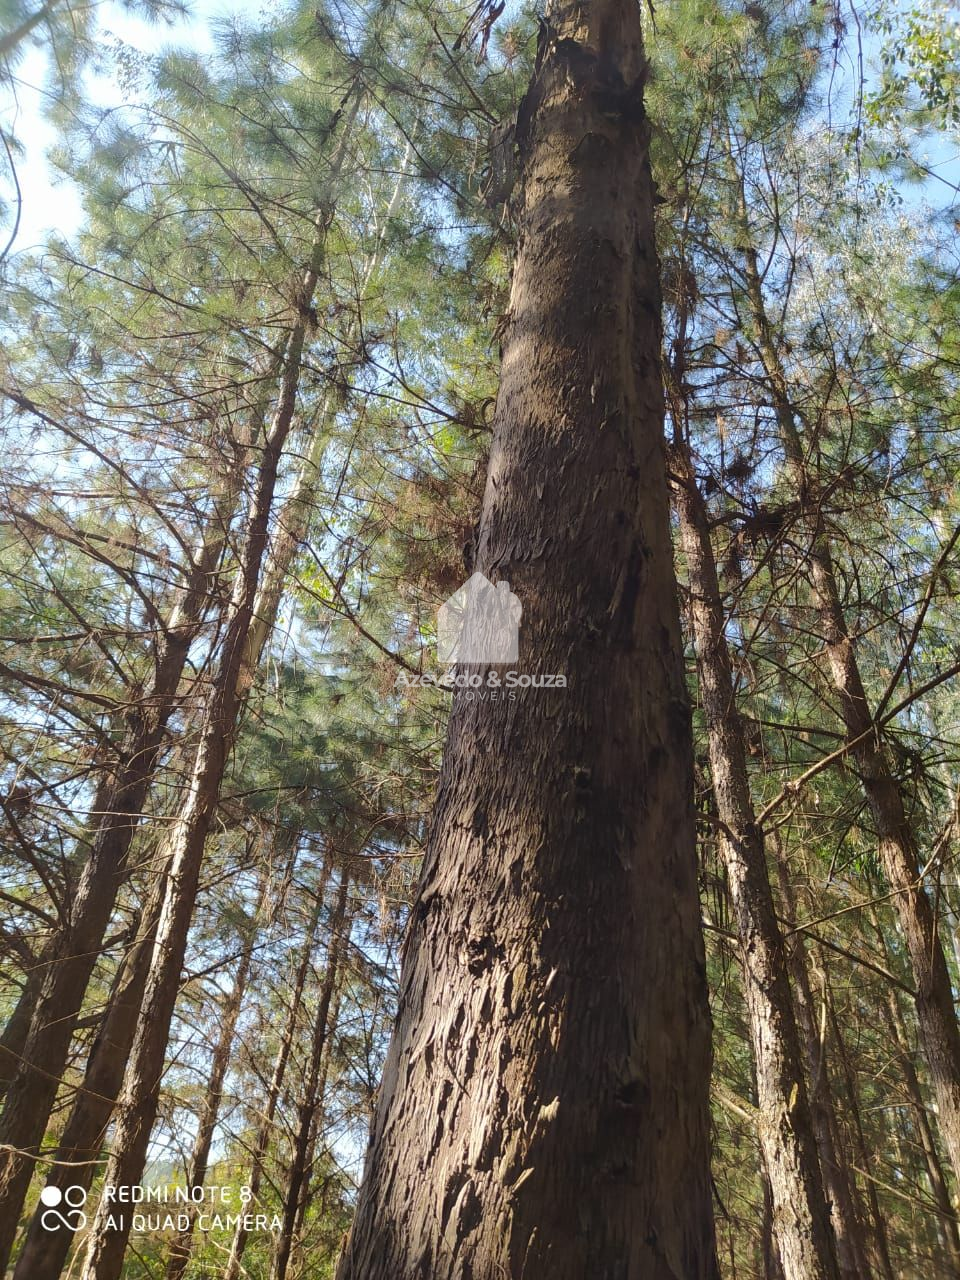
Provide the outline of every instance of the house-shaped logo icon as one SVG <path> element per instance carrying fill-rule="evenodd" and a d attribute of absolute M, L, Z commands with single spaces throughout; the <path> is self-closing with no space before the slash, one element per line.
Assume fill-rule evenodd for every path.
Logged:
<path fill-rule="evenodd" d="M 482 573 L 475 573 L 439 608 L 437 617 L 438 659 L 441 664 L 467 663 L 486 664 L 515 662 L 518 658 L 518 634 L 522 605 L 507 583 L 502 581 L 494 585 Z"/>

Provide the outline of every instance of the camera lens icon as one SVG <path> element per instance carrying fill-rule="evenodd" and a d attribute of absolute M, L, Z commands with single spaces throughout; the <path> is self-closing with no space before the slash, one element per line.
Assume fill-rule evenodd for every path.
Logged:
<path fill-rule="evenodd" d="M 48 1185 L 40 1192 L 40 1201 L 46 1210 L 41 1214 L 41 1226 L 47 1230 L 56 1230 L 63 1226 L 75 1231 L 86 1226 L 86 1216 L 81 1210 L 87 1199 L 87 1191 L 83 1186 L 72 1185 L 62 1189 L 54 1185 Z M 65 1212 L 61 1212 L 60 1205 L 65 1207 Z"/>

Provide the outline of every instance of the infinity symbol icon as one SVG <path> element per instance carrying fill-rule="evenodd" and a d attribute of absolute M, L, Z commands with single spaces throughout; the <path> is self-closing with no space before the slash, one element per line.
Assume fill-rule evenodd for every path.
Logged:
<path fill-rule="evenodd" d="M 80 1207 L 86 1203 L 87 1193 L 83 1186 L 73 1185 L 63 1189 L 52 1185 L 44 1188 L 40 1196 L 41 1203 L 46 1207 L 40 1218 L 41 1227 L 46 1230 L 57 1230 L 61 1225 L 74 1232 L 86 1227 L 86 1216 Z M 66 1212 L 61 1212 L 58 1207 L 63 1203 L 66 1207 Z"/>

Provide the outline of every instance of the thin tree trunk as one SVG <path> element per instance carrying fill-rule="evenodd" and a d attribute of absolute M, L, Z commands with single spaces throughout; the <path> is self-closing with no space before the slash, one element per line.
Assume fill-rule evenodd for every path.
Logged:
<path fill-rule="evenodd" d="M 856 1185 L 843 1156 L 832 1087 L 826 1059 L 825 1025 L 821 1034 L 818 1029 L 803 937 L 795 934 L 788 949 L 788 966 L 793 978 L 798 1028 L 801 1038 L 806 1066 L 812 1119 L 819 1153 L 824 1186 L 830 1201 L 842 1274 L 853 1276 L 869 1276 L 871 1269 L 868 1263 L 863 1217 L 857 1205 Z M 781 892 L 788 917 L 795 920 L 797 916 L 795 897 L 784 849 L 776 834 L 774 839 Z"/>
<path fill-rule="evenodd" d="M 187 1178 L 187 1187 L 202 1187 L 206 1177 L 210 1151 L 222 1100 L 224 1083 L 229 1064 L 236 1026 L 246 989 L 256 937 L 255 929 L 251 928 L 241 954 L 230 991 L 221 1010 L 220 1034 L 212 1057 L 210 1072 L 191 1157 Z M 170 1249 L 165 1274 L 166 1280 L 181 1280 L 189 1262 L 193 1245 L 195 1220 L 200 1208 L 191 1202 L 185 1210 L 190 1224 L 179 1232 Z M 258 918 L 262 902 L 262 892 L 254 922 Z"/>
<path fill-rule="evenodd" d="M 240 711 L 253 678 L 246 646 L 266 544 L 280 458 L 293 420 L 305 337 L 309 321 L 308 308 L 316 283 L 321 251 L 318 240 L 298 298 L 299 314 L 291 332 L 279 404 L 264 443 L 245 543 L 237 573 L 219 668 L 203 720 L 186 800 L 166 844 L 171 867 L 144 1001 L 125 1078 L 112 1155 L 106 1175 L 108 1183 L 124 1186 L 136 1184 L 142 1176 L 152 1125 L 156 1115 L 163 1065 L 198 884 L 205 840 L 219 801 L 221 783 L 238 726 Z M 100 1203 L 84 1265 L 83 1280 L 118 1280 L 130 1227 L 131 1213 L 104 1200 Z"/>
<path fill-rule="evenodd" d="M 292 489 L 284 502 L 271 540 L 269 556 L 258 592 L 253 619 L 247 641 L 247 662 L 252 668 L 256 665 L 275 624 L 281 600 L 294 559 L 308 531 L 325 451 L 329 443 L 331 407 L 329 397 L 322 403 L 317 426 L 312 435 Z M 412 144 L 408 143 L 393 192 L 384 213 L 377 243 L 367 262 L 360 293 L 362 297 L 379 263 L 379 254 L 388 227 L 398 205 L 412 154 Z M 355 93 L 345 127 L 347 131 L 351 129 L 363 99 L 361 93 Z M 355 323 L 345 339 L 349 341 L 360 334 L 360 325 Z"/>
<path fill-rule="evenodd" d="M 201 626 L 211 593 L 211 578 L 220 560 L 239 486 L 239 476 L 232 476 L 215 508 L 208 536 L 197 555 L 186 590 L 166 625 L 151 689 L 140 705 L 137 722 L 121 752 L 122 763 L 115 777 L 107 776 L 99 787 L 92 810 L 97 826 L 72 904 L 68 926 L 53 948 L 18 1069 L 8 1088 L 0 1124 L 0 1275 L 7 1264 L 35 1161 L 67 1060 L 77 1016 L 126 872 L 127 855 L 141 817 L 169 719 L 175 707 L 187 656 Z"/>
<path fill-rule="evenodd" d="M 210 1151 L 222 1100 L 224 1083 L 232 1051 L 237 1024 L 248 982 L 254 949 L 258 938 L 258 928 L 270 888 L 270 872 L 266 864 L 261 874 L 259 890 L 252 920 L 246 928 L 246 938 L 233 979 L 233 987 L 222 1008 L 220 1034 L 212 1059 L 211 1068 L 187 1177 L 188 1187 L 202 1187 L 206 1177 Z M 200 1207 L 191 1202 L 186 1209 L 190 1225 L 179 1233 L 171 1248 L 167 1263 L 166 1280 L 180 1280 L 188 1266 L 193 1246 L 195 1221 Z M 285 876 L 291 872 L 296 860 L 296 835 L 291 840 Z"/>
<path fill-rule="evenodd" d="M 906 1044 L 899 1005 L 894 991 L 889 988 L 885 992 L 886 1009 L 892 1041 L 896 1048 L 904 1083 L 911 1105 L 916 1129 L 921 1141 L 928 1178 L 939 1215 L 939 1231 L 953 1277 L 960 1277 L 960 1232 L 954 1208 L 915 1068 Z"/>
<path fill-rule="evenodd" d="M 66 1163 L 47 1182 L 62 1187 L 73 1184 L 89 1189 L 123 1079 L 125 1067 L 130 1054 L 149 969 L 154 934 L 164 891 L 165 870 L 157 879 L 134 952 L 127 959 L 123 988 L 112 1004 L 91 1052 L 83 1087 L 77 1093 L 55 1161 Z M 42 1209 L 36 1210 L 14 1274 L 14 1280 L 58 1280 L 74 1236 L 66 1226 L 53 1233 L 42 1228 Z"/>
<path fill-rule="evenodd" d="M 423 874 L 407 940 L 398 1018 L 388 1056 L 355 1223 L 338 1268 L 339 1280 L 551 1279 L 710 1280 L 717 1276 L 708 1155 L 709 1024 L 697 892 L 690 727 L 672 565 L 662 431 L 659 289 L 642 88 L 641 10 L 634 0 L 554 0 L 542 25 L 535 74 L 518 117 L 524 201 L 477 557 L 479 570 L 515 590 L 523 606 L 521 671 L 565 675 L 566 688 L 521 688 L 513 698 L 456 693 Z M 504 668 L 480 665 L 460 671 L 497 681 Z"/>
<path fill-rule="evenodd" d="M 809 477 L 786 376 L 766 313 L 756 250 L 748 238 L 743 248 L 748 300 L 785 454 L 810 537 L 809 572 L 831 674 L 839 699 L 851 756 L 856 765 L 878 839 L 879 852 L 911 962 L 916 1009 L 922 1045 L 938 1107 L 939 1124 L 955 1175 L 960 1176 L 960 1039 L 948 969 L 931 902 L 920 877 L 920 859 L 902 793 L 882 747 L 882 729 L 875 721 L 861 676 L 853 638 L 849 635 L 815 485 Z M 744 234 L 750 236 L 744 203 L 740 203 Z"/>
<path fill-rule="evenodd" d="M 47 1184 L 62 1189 L 77 1185 L 88 1191 L 96 1173 L 106 1133 L 120 1088 L 147 979 L 162 888 L 162 878 L 154 901 L 145 914 L 139 935 L 124 963 L 124 971 L 90 1052 L 82 1086 L 78 1091 L 52 1167 L 47 1176 Z M 43 1229 L 41 1207 L 34 1214 L 14 1272 L 14 1280 L 58 1280 L 74 1238 L 73 1230 L 63 1225 L 56 1232 Z"/>
<path fill-rule="evenodd" d="M 313 1173 L 320 1156 L 326 1149 L 321 1149 L 322 1129 L 325 1118 L 325 1102 L 331 1062 L 332 1044 L 339 1022 L 342 988 L 338 979 L 335 990 L 331 1009 L 327 1020 L 329 1027 L 323 1058 L 323 1064 L 317 1089 L 317 1096 L 308 1148 L 305 1178 L 293 1229 L 294 1247 L 302 1256 L 303 1246 L 303 1231 L 306 1214 L 313 1199 Z"/>
<path fill-rule="evenodd" d="M 705 504 L 697 486 L 687 447 L 677 430 L 674 444 L 675 504 L 689 580 L 689 614 L 697 661 L 700 694 L 707 725 L 712 784 L 722 825 L 720 839 L 736 924 L 757 1083 L 759 1139 L 772 1201 L 772 1228 L 785 1280 L 812 1280 L 816 1277 L 858 1276 L 856 1266 L 839 1267 L 833 1227 L 824 1191 L 789 979 L 785 946 L 776 916 L 762 831 L 757 825 L 747 769 L 742 722 L 737 708 L 731 661 L 725 634 L 726 626 Z"/>
<path fill-rule="evenodd" d="M 909 1041 L 899 1000 L 894 989 L 888 986 L 884 991 L 884 1008 L 892 1044 L 895 1048 L 905 1089 L 911 1104 L 915 1125 L 924 1153 L 925 1164 L 933 1198 L 936 1204 L 940 1218 L 939 1226 L 943 1244 L 949 1260 L 950 1274 L 960 1278 L 960 1229 L 928 1112 L 909 1046 Z M 883 952 L 887 952 L 886 940 L 876 914 L 871 911 L 873 927 Z"/>
<path fill-rule="evenodd" d="M 296 1228 L 307 1183 L 310 1140 L 321 1096 L 319 1086 L 324 1049 L 327 1042 L 330 1009 L 337 981 L 341 955 L 346 943 L 350 917 L 347 908 L 349 876 L 346 870 L 341 870 L 340 887 L 330 922 L 330 935 L 325 972 L 314 1022 L 310 1055 L 298 1109 L 293 1153 L 285 1190 L 281 1229 L 276 1242 L 271 1270 L 271 1280 L 285 1280 Z"/>
<path fill-rule="evenodd" d="M 330 872 L 330 863 L 328 854 L 317 892 L 316 904 L 306 934 L 294 977 L 291 983 L 290 1014 L 280 1042 L 254 1144 L 250 1172 L 247 1182 L 251 1195 L 251 1203 L 255 1203 L 262 1183 L 265 1161 L 273 1126 L 273 1122 L 280 1096 L 295 1035 L 299 1012 L 322 908 L 323 898 Z M 248 1237 L 242 1214 L 232 1242 L 230 1256 L 222 1280 L 238 1280 Z"/>
<path fill-rule="evenodd" d="M 32 966 L 27 970 L 23 986 L 13 1011 L 7 1021 L 0 1039 L 0 1098 L 4 1095 L 15 1075 L 23 1058 L 33 1014 L 43 988 L 47 967 L 53 957 L 53 939 L 48 939 Z"/>
<path fill-rule="evenodd" d="M 855 1153 L 862 1169 L 870 1170 L 871 1162 L 861 1117 L 856 1082 L 847 1051 L 837 1019 L 831 993 L 828 988 L 824 993 L 829 1020 L 847 1094 L 848 1111 L 851 1118 L 854 1137 Z M 874 1182 L 867 1177 L 866 1188 L 873 1224 L 873 1237 L 876 1248 L 878 1269 L 887 1280 L 897 1280 L 898 1274 L 893 1265 L 890 1252 L 885 1220 Z"/>

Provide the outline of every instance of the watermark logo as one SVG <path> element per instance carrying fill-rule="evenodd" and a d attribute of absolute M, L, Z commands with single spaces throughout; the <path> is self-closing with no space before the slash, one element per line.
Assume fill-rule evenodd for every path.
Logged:
<path fill-rule="evenodd" d="M 256 1211 L 253 1189 L 245 1184 L 237 1188 L 226 1185 L 194 1186 L 156 1186 L 106 1184 L 102 1189 L 101 1209 L 107 1205 L 104 1221 L 107 1230 L 120 1230 L 124 1219 L 135 1234 L 183 1232 L 196 1228 L 201 1233 L 242 1230 L 248 1233 L 265 1232 L 275 1235 L 282 1229 L 281 1215 Z M 48 1184 L 41 1192 L 40 1201 L 43 1208 L 39 1222 L 44 1230 L 55 1231 L 65 1228 L 75 1233 L 87 1226 L 87 1216 L 82 1207 L 87 1203 L 87 1191 L 82 1186 L 73 1185 L 63 1188 Z"/>
<path fill-rule="evenodd" d="M 477 571 L 437 610 L 437 659 L 442 670 L 436 672 L 410 673 L 401 669 L 394 682 L 394 689 L 434 687 L 450 691 L 471 700 L 515 700 L 520 689 L 566 689 L 567 681 L 563 673 L 526 672 L 510 666 L 518 661 L 520 623 L 523 612 L 522 603 L 504 580 L 494 584 Z"/>
<path fill-rule="evenodd" d="M 476 572 L 439 608 L 437 616 L 437 637 L 438 661 L 443 665 L 462 664 L 502 664 L 518 661 L 519 628 L 522 611 L 521 601 L 511 591 L 508 582 L 491 583 L 482 573 Z"/>
<path fill-rule="evenodd" d="M 82 1208 L 88 1198 L 86 1189 L 78 1185 L 72 1185 L 62 1189 L 54 1185 L 48 1185 L 40 1192 L 40 1202 L 45 1207 L 40 1219 L 41 1228 L 50 1231 L 55 1231 L 65 1227 L 74 1232 L 85 1228 L 87 1220 Z"/>

